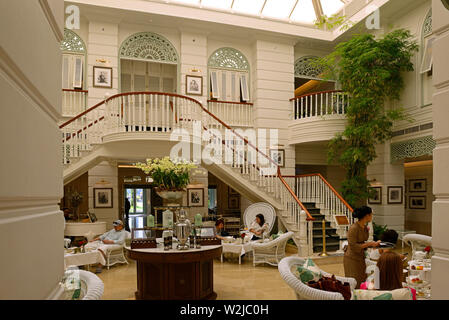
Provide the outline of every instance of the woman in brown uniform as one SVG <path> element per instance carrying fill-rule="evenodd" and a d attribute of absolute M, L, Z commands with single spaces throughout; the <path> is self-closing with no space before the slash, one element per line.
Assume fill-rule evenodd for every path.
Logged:
<path fill-rule="evenodd" d="M 359 288 L 361 283 L 365 281 L 367 276 L 366 274 L 365 253 L 366 248 L 379 246 L 379 242 L 366 242 L 369 237 L 369 231 L 366 225 L 372 221 L 372 208 L 364 206 L 354 210 L 353 215 L 354 218 L 359 219 L 349 228 L 347 236 L 348 240 L 348 245 L 345 250 L 344 259 L 344 269 L 346 277 L 351 277 L 357 280 L 357 288 Z"/>

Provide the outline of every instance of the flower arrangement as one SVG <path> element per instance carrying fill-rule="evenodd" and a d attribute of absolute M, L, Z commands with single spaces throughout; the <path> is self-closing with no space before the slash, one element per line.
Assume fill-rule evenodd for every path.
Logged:
<path fill-rule="evenodd" d="M 78 192 L 79 191 L 75 191 L 70 194 L 70 202 L 73 209 L 74 218 L 77 220 L 79 220 L 78 208 L 83 201 L 83 194 Z"/>
<path fill-rule="evenodd" d="M 433 254 L 433 248 L 430 246 L 428 246 L 424 248 L 424 252 L 426 252 L 427 258 L 429 259 L 433 256 L 434 252 Z"/>
<path fill-rule="evenodd" d="M 145 174 L 151 175 L 156 185 L 158 185 L 160 190 L 175 190 L 180 191 L 186 188 L 190 181 L 190 170 L 197 167 L 194 163 L 182 159 L 172 160 L 168 156 L 163 158 L 147 159 L 145 163 L 136 163 L 135 167 L 145 172 Z"/>

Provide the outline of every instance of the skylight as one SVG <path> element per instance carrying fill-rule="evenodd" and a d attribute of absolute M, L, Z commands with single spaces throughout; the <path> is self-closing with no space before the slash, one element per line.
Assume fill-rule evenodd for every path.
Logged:
<path fill-rule="evenodd" d="M 237 14 L 255 15 L 261 18 L 267 18 L 293 22 L 312 24 L 323 14 L 329 16 L 339 12 L 343 8 L 345 4 L 353 0 L 165 0 L 166 2 L 182 4 L 202 8 L 214 9 L 228 11 Z"/>

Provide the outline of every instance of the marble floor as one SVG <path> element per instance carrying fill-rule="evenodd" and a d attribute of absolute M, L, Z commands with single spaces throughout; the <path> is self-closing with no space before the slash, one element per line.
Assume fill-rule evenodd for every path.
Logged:
<path fill-rule="evenodd" d="M 296 298 L 294 292 L 282 279 L 277 268 L 269 265 L 258 265 L 254 267 L 251 258 L 245 257 L 240 266 L 237 259 L 225 259 L 222 264 L 219 259 L 214 261 L 214 289 L 217 294 L 217 300 L 292 300 Z M 117 265 L 113 266 L 108 270 L 104 267 L 103 272 L 98 275 L 104 283 L 104 293 L 102 298 L 105 300 L 131 300 L 135 299 L 134 294 L 136 290 L 136 263 L 132 260 L 128 259 L 130 265 Z M 343 256 L 333 256 L 335 257 L 323 258 L 317 257 L 313 258 L 316 264 L 324 271 L 339 276 L 344 276 Z M 410 252 L 410 248 L 406 248 L 404 251 L 400 249 L 395 251 L 399 253 L 406 252 Z"/>
<path fill-rule="evenodd" d="M 293 291 L 282 279 L 277 268 L 269 265 L 258 265 L 254 267 L 250 258 L 244 258 L 239 266 L 237 259 L 227 259 L 222 263 L 218 260 L 214 260 L 214 288 L 219 300 L 264 300 L 288 300 L 295 299 L 295 295 Z M 129 260 L 130 265 L 115 265 L 108 270 L 104 268 L 102 273 L 98 274 L 105 286 L 103 299 L 108 300 L 119 300 L 134 299 L 134 293 L 136 290 L 136 265 L 133 260 Z M 338 275 L 343 275 L 343 267 L 342 263 L 326 264 L 321 265 L 320 261 L 318 263 L 323 270 Z"/>

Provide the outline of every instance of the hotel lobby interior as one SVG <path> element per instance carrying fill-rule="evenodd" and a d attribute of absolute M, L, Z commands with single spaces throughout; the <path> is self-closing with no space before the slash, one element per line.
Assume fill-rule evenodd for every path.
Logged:
<path fill-rule="evenodd" d="M 0 300 L 219 300 L 260 301 L 283 300 L 449 300 L 449 130 L 447 124 L 449 117 L 449 0 L 24 0 L 0 2 L 0 125 L 2 153 L 0 171 Z"/>

